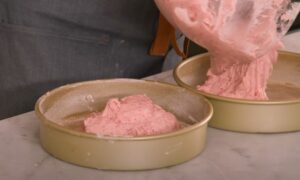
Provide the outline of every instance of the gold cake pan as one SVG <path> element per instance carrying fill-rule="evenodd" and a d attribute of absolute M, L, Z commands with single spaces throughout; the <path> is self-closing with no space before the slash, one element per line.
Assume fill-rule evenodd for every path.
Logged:
<path fill-rule="evenodd" d="M 126 79 L 115 79 L 113 80 L 99 80 L 76 83 L 63 86 L 53 90 L 40 97 L 35 106 L 35 111 L 40 121 L 40 139 L 42 146 L 47 152 L 61 160 L 82 166 L 100 169 L 119 170 L 136 170 L 153 169 L 175 165 L 189 160 L 198 155 L 203 149 L 205 145 L 207 124 L 211 117 L 213 112 L 211 103 L 200 95 L 177 86 L 153 81 Z M 85 133 L 83 127 L 83 120 L 87 117 L 89 113 L 96 111 L 101 111 L 104 107 L 108 99 L 114 97 L 122 97 L 133 94 L 145 94 L 151 98 L 154 102 L 175 115 L 186 127 L 174 132 L 154 136 L 132 137 L 100 137 L 96 135 Z"/>
<path fill-rule="evenodd" d="M 210 66 L 209 55 L 208 53 L 195 56 L 184 61 L 177 66 L 173 73 L 175 80 L 180 86 L 207 97 L 213 105 L 214 110 L 214 114 L 209 124 L 209 126 L 221 129 L 240 132 L 255 133 L 273 133 L 297 131 L 300 130 L 300 54 L 282 51 L 280 51 L 277 63 L 274 65 L 274 69 L 272 75 L 268 81 L 267 92 L 269 100 L 263 101 L 248 100 L 229 98 L 218 96 L 200 91 L 196 90 L 196 85 L 203 84 L 207 78 L 206 74 L 208 69 Z"/>

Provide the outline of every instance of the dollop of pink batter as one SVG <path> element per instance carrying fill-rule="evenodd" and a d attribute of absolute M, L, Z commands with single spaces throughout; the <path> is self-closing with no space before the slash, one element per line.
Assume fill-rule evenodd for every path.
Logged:
<path fill-rule="evenodd" d="M 133 96 L 128 96 L 121 99 L 115 98 L 109 99 L 104 110 L 102 112 L 94 113 L 84 121 L 85 131 L 89 133 L 93 133 L 98 135 L 109 136 L 139 136 L 156 135 L 171 132 L 177 130 L 181 128 L 180 124 L 172 113 L 166 111 L 161 107 L 153 103 L 151 99 L 145 95 L 131 95 Z"/>
<path fill-rule="evenodd" d="M 290 19 L 294 18 L 288 9 L 290 0 L 154 0 L 163 14 L 173 25 L 182 31 L 185 35 L 198 44 L 208 49 L 211 56 L 211 67 L 207 73 L 208 79 L 203 85 L 196 86 L 199 90 L 222 96 L 247 99 L 264 100 L 268 99 L 266 92 L 267 81 L 271 73 L 273 66 L 277 58 L 277 50 L 283 47 L 279 37 L 288 30 L 286 25 Z M 277 24 L 281 16 L 283 21 L 281 25 Z"/>

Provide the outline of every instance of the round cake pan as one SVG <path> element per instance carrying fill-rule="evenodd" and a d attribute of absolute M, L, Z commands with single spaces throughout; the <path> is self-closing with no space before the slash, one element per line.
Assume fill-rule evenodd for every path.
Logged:
<path fill-rule="evenodd" d="M 152 169 L 175 165 L 191 159 L 199 154 L 203 149 L 205 145 L 207 124 L 211 117 L 213 112 L 211 103 L 200 95 L 189 91 L 183 88 L 173 85 L 151 81 L 127 79 L 115 79 L 113 80 L 100 80 L 77 83 L 63 86 L 49 92 L 44 95 L 37 101 L 35 109 L 37 115 L 40 121 L 40 137 L 41 143 L 44 149 L 55 157 L 68 162 L 87 167 L 100 169 L 119 170 L 137 170 Z M 100 111 L 103 109 L 108 99 L 114 97 L 122 97 L 135 94 L 145 94 L 151 98 L 154 102 L 175 115 L 177 118 L 186 127 L 174 132 L 153 136 L 133 137 L 102 137 L 84 132 L 83 121 L 91 112 Z"/>
<path fill-rule="evenodd" d="M 214 110 L 214 114 L 209 124 L 209 126 L 226 130 L 253 133 L 273 133 L 297 131 L 300 130 L 300 54 L 281 51 L 278 58 L 278 62 L 274 65 L 274 69 L 272 75 L 268 81 L 267 92 L 269 100 L 263 101 L 248 100 L 229 98 L 218 96 L 196 90 L 196 85 L 203 84 L 207 78 L 206 74 L 210 66 L 209 54 L 203 54 L 192 57 L 180 63 L 174 71 L 174 76 L 175 80 L 180 86 L 207 97 L 213 105 Z"/>

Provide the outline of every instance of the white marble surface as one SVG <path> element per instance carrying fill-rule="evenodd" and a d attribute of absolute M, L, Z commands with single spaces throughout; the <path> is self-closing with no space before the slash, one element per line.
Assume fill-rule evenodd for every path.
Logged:
<path fill-rule="evenodd" d="M 300 146 L 299 141 L 300 137 L 300 133 L 275 134 L 267 135 L 245 134 L 230 132 L 209 128 L 206 148 L 203 153 L 194 159 L 183 164 L 167 168 L 157 170 L 129 172 L 105 171 L 85 168 L 63 162 L 52 157 L 43 151 L 39 143 L 38 132 L 38 121 L 32 111 L 0 122 L 0 140 L 1 144 L 0 153 L 0 180 L 21 180 L 25 179 L 36 180 L 70 179 L 74 180 L 91 179 L 127 180 L 154 179 L 176 180 L 183 179 L 228 180 L 284 180 L 299 180 L 300 176 Z"/>
<path fill-rule="evenodd" d="M 296 52 L 300 53 L 300 30 L 299 30 L 297 31 L 296 31 L 286 35 L 283 39 L 283 42 L 285 46 L 285 49 L 289 51 Z"/>
<path fill-rule="evenodd" d="M 117 171 L 107 171 L 85 168 L 63 162 L 54 158 L 46 153 L 41 147 L 39 143 L 38 128 L 38 121 L 33 112 L 30 112 L 0 121 L 0 180 L 39 180 L 68 179 L 77 180 L 88 179 L 131 180 L 150 179 L 181 180 L 190 179 L 219 180 L 300 180 L 300 132 L 264 135 L 262 134 L 247 134 L 237 133 L 208 128 L 207 144 L 205 150 L 198 156 L 194 159 L 181 165 L 156 170 L 123 172 Z M 300 52 L 300 32 L 293 35 L 288 35 L 284 42 L 291 51 Z M 171 72 L 166 72 L 156 76 L 148 78 L 163 81 L 174 82 L 171 77 Z"/>

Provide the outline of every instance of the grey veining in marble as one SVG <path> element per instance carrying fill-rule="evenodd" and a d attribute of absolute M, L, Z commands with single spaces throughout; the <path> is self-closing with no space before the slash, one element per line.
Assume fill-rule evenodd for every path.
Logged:
<path fill-rule="evenodd" d="M 24 114 L 0 121 L 0 180 L 54 180 L 67 179 L 78 180 L 86 179 L 133 180 L 150 180 L 154 179 L 175 180 L 199 179 L 208 180 L 300 180 L 300 132 L 277 134 L 247 134 L 237 133 L 208 128 L 207 144 L 205 150 L 198 156 L 192 160 L 180 165 L 156 170 L 123 172 L 117 171 L 107 171 L 85 168 L 70 164 L 56 159 L 46 153 L 39 144 L 38 128 L 38 121 L 32 111 Z M 159 81 L 166 81 L 174 83 L 170 71 L 148 78 Z M 293 38 L 289 38 L 295 41 L 298 37 L 297 44 L 293 46 L 293 51 L 300 52 L 300 33 Z M 287 44 L 293 44 L 286 41 L 284 42 Z"/>

